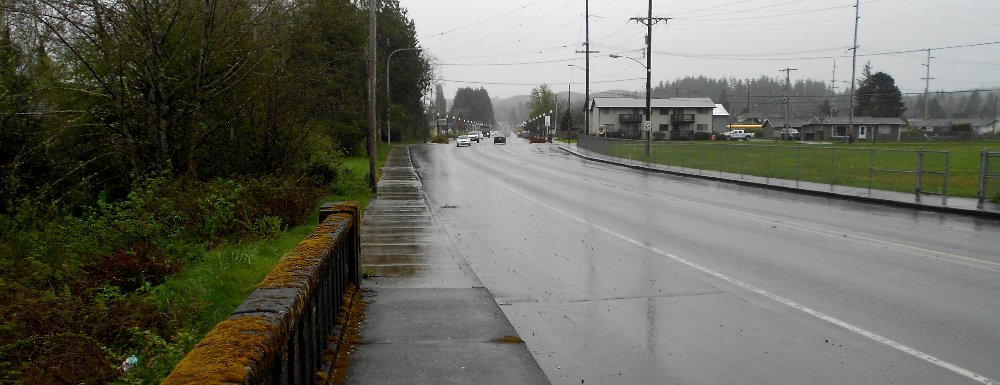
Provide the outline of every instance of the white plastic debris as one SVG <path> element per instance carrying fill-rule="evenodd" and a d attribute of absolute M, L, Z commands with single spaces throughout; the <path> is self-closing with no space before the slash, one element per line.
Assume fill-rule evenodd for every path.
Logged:
<path fill-rule="evenodd" d="M 131 356 L 124 360 L 121 365 L 120 368 L 122 371 L 126 372 L 136 365 L 138 360 L 136 356 L 135 355 L 131 355 Z"/>

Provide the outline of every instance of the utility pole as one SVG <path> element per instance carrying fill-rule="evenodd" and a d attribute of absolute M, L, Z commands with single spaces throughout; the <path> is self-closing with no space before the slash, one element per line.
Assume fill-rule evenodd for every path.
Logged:
<path fill-rule="evenodd" d="M 833 68 L 831 80 L 831 91 L 836 92 L 836 60 L 834 60 L 833 63 Z"/>
<path fill-rule="evenodd" d="M 750 105 L 751 91 L 751 87 L 750 80 L 748 77 L 747 81 L 746 86 L 747 93 L 746 91 L 746 107 L 744 113 L 749 113 L 751 104 Z"/>
<path fill-rule="evenodd" d="M 585 134 L 589 136 L 590 130 L 590 114 L 588 110 L 589 106 L 590 82 L 590 53 L 599 53 L 599 51 L 591 51 L 589 41 L 589 0 L 585 0 L 585 41 L 582 45 L 585 47 L 584 51 L 574 51 L 577 53 L 585 53 L 585 101 L 584 105 L 585 121 Z"/>
<path fill-rule="evenodd" d="M 851 49 L 852 51 L 852 67 L 851 78 L 850 101 L 849 106 L 850 112 L 846 139 L 848 143 L 852 143 L 851 135 L 853 134 L 854 103 L 855 95 L 856 69 L 856 63 L 858 44 L 857 45 L 858 35 L 858 27 L 860 16 L 859 17 L 860 5 L 860 0 L 856 0 L 856 4 L 855 6 L 856 10 L 853 45 Z"/>
<path fill-rule="evenodd" d="M 924 124 L 926 125 L 929 118 L 929 81 L 934 79 L 930 77 L 930 61 L 932 57 L 931 54 L 931 49 L 926 49 L 927 53 L 927 63 L 925 64 L 926 68 L 926 76 L 921 79 L 925 80 L 924 105 Z"/>
<path fill-rule="evenodd" d="M 778 70 L 786 73 L 786 94 L 784 99 L 785 121 L 785 126 L 783 132 L 782 138 L 783 140 L 785 135 L 790 136 L 790 114 L 789 110 L 790 100 L 790 92 L 791 88 L 790 83 L 790 72 L 798 69 L 789 68 Z"/>
<path fill-rule="evenodd" d="M 647 26 L 646 45 L 646 97 L 646 105 L 645 118 L 643 123 L 643 127 L 647 137 L 645 149 L 645 154 L 648 158 L 650 154 L 651 136 L 652 129 L 651 124 L 651 99 L 650 95 L 651 85 L 651 48 L 652 26 L 660 21 L 667 22 L 670 18 L 659 17 L 657 18 L 652 17 L 653 0 L 648 0 L 648 14 L 646 18 L 634 17 L 629 19 L 643 24 Z"/>
<path fill-rule="evenodd" d="M 571 92 L 571 84 L 567 84 L 568 89 L 567 98 L 567 121 L 568 125 L 566 128 L 568 137 L 567 140 L 570 140 L 571 136 L 574 132 L 573 127 L 572 114 L 571 103 L 572 97 Z"/>
<path fill-rule="evenodd" d="M 831 80 L 831 92 L 833 93 L 834 97 L 835 102 L 838 99 L 836 95 L 836 88 L 837 90 L 836 81 L 836 60 L 834 60 L 833 63 L 833 68 Z M 832 104 L 829 112 L 830 116 L 832 118 L 834 109 L 833 105 Z"/>
<path fill-rule="evenodd" d="M 368 65 L 368 79 L 367 83 L 368 89 L 367 102 L 369 166 L 370 170 L 369 180 L 372 193 L 377 193 L 377 153 L 378 131 L 376 119 L 376 96 L 377 50 L 376 29 L 378 0 L 368 0 L 369 10 Z"/>

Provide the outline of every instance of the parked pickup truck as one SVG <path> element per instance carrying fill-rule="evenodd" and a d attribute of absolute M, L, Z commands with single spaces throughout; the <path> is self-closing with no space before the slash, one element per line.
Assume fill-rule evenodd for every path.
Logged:
<path fill-rule="evenodd" d="M 753 138 L 755 134 L 752 132 L 746 132 L 741 129 L 735 129 L 722 134 L 729 140 L 749 140 Z"/>

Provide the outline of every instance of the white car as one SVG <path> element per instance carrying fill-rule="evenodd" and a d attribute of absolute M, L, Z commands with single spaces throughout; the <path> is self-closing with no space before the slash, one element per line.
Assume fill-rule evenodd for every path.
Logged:
<path fill-rule="evenodd" d="M 482 132 L 480 131 L 470 131 L 468 135 L 469 139 L 472 140 L 476 141 L 478 143 L 484 137 Z"/>
<path fill-rule="evenodd" d="M 457 147 L 466 146 L 471 146 L 471 141 L 469 136 L 465 135 L 461 135 L 457 137 L 456 141 L 456 145 Z"/>

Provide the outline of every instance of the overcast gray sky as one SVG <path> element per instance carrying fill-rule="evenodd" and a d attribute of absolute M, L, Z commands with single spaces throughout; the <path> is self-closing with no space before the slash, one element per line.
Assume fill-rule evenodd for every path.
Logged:
<path fill-rule="evenodd" d="M 839 90 L 849 87 L 855 13 L 853 0 L 653 0 L 653 16 L 673 18 L 653 26 L 652 84 L 688 76 L 756 78 L 762 75 L 784 78 L 783 68 L 794 68 L 792 79 L 834 80 Z M 399 0 L 414 21 L 421 45 L 432 58 L 448 99 L 461 87 L 485 87 L 493 98 L 526 94 L 541 83 L 563 92 L 570 83 L 575 93 L 584 91 L 584 55 L 574 51 L 583 51 L 585 0 Z M 892 75 L 903 93 L 923 93 L 928 49 L 932 49 L 930 91 L 952 91 L 1000 87 L 1000 0 L 861 0 L 856 73 L 870 60 L 873 69 Z M 645 68 L 633 60 L 608 58 L 612 53 L 643 61 L 645 26 L 629 18 L 647 16 L 648 0 L 589 0 L 591 50 L 600 52 L 591 55 L 591 90 L 644 90 Z"/>

